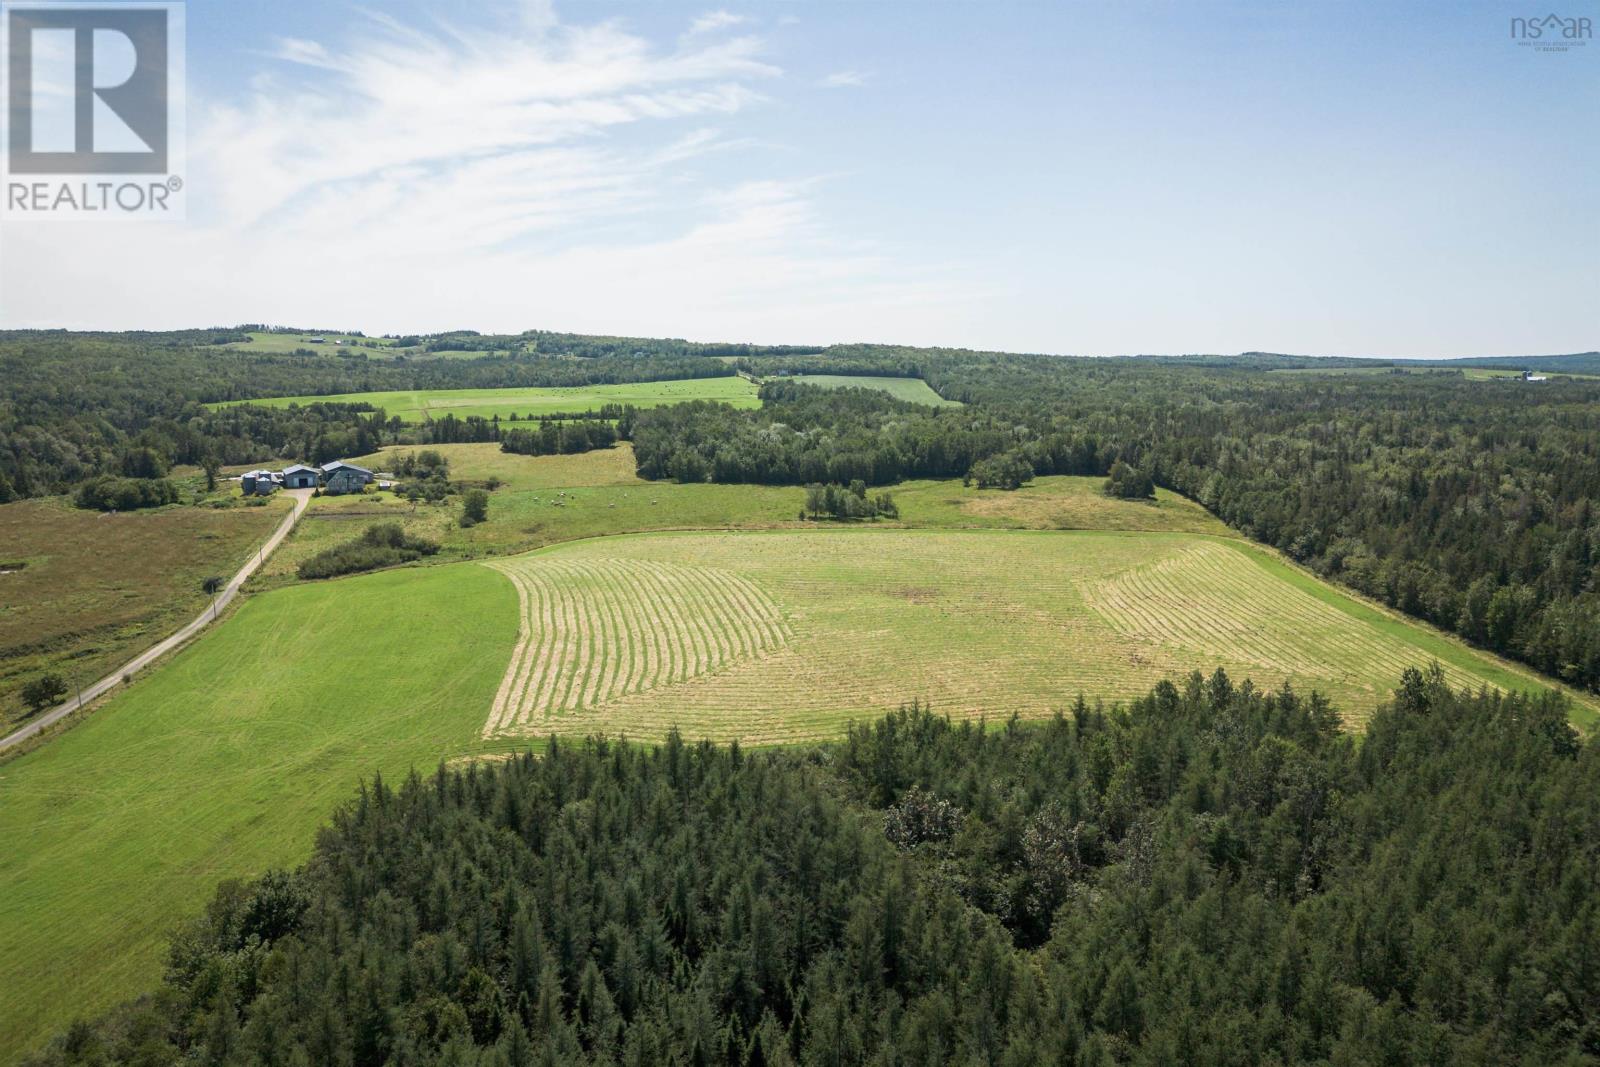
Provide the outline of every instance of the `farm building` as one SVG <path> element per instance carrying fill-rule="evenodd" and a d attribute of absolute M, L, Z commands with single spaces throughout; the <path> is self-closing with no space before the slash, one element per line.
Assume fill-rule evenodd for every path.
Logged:
<path fill-rule="evenodd" d="M 285 487 L 293 489 L 304 488 L 316 488 L 320 481 L 320 473 L 317 468 L 304 465 L 297 464 L 286 467 L 282 473 L 283 483 Z"/>
<path fill-rule="evenodd" d="M 363 487 L 373 480 L 372 471 L 341 461 L 336 461 L 324 465 L 321 469 L 324 492 L 335 495 L 362 491 Z"/>
<path fill-rule="evenodd" d="M 280 487 L 278 477 L 274 472 L 267 470 L 256 470 L 247 472 L 240 477 L 241 488 L 244 495 L 269 495 Z"/>

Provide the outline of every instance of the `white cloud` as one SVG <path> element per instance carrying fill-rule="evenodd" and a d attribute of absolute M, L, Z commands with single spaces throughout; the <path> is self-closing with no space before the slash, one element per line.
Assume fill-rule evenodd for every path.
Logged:
<path fill-rule="evenodd" d="M 729 12 L 725 10 L 716 10 L 701 15 L 695 18 L 691 24 L 688 33 L 694 35 L 709 33 L 743 24 L 749 21 L 747 17 Z"/>
<path fill-rule="evenodd" d="M 819 80 L 818 86 L 831 89 L 860 87 L 867 84 L 871 77 L 868 73 L 852 70 L 844 70 L 831 73 Z"/>
<path fill-rule="evenodd" d="M 760 37 L 740 35 L 651 42 L 616 22 L 568 25 L 535 3 L 507 26 L 415 28 L 378 14 L 340 43 L 284 38 L 264 58 L 265 71 L 241 73 L 238 97 L 190 104 L 189 222 L 181 225 L 7 224 L 0 274 L 0 325 L 129 328 L 246 322 L 348 323 L 374 332 L 473 327 L 492 331 L 539 327 L 763 340 L 893 336 L 890 319 L 932 327 L 961 300 L 933 269 L 899 270 L 880 249 L 835 233 L 818 211 L 816 178 L 805 174 L 763 174 L 753 139 L 726 136 L 720 127 L 731 117 L 757 112 L 783 81 Z"/>
<path fill-rule="evenodd" d="M 337 69 L 334 61 L 323 45 L 318 42 L 295 38 L 282 38 L 277 43 L 277 47 L 268 53 L 275 58 L 290 62 L 329 70 Z"/>

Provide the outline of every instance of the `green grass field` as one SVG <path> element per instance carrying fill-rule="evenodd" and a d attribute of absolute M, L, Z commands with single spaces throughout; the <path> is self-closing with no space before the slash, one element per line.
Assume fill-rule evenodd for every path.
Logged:
<path fill-rule="evenodd" d="M 381 338 L 365 338 L 347 334 L 331 333 L 319 334 L 254 331 L 249 333 L 250 341 L 229 343 L 221 348 L 276 354 L 286 354 L 301 349 L 332 353 L 347 345 L 354 346 L 356 351 L 367 354 L 370 358 L 383 358 L 393 346 L 391 341 Z M 322 338 L 322 342 L 312 343 L 313 336 Z"/>
<path fill-rule="evenodd" d="M 0 765 L 0 1025 L 0 1063 L 71 1020 L 146 988 L 158 977 L 169 927 L 198 910 L 220 880 L 301 861 L 330 810 L 376 770 L 394 776 L 470 749 L 481 727 L 516 635 L 516 596 L 510 584 L 487 568 L 471 566 L 388 572 L 353 580 L 281 590 L 248 600 L 236 613 L 75 727 L 23 757 Z"/>
<path fill-rule="evenodd" d="M 494 443 L 432 446 L 450 461 L 451 478 L 480 484 L 496 478 L 505 484 L 491 495 L 489 522 L 466 529 L 459 527 L 459 502 L 415 506 L 387 492 L 317 499 L 296 531 L 262 571 L 260 581 L 268 586 L 291 580 L 300 560 L 356 536 L 370 523 L 392 521 L 444 545 L 436 563 L 512 554 L 575 539 L 651 530 L 812 528 L 796 519 L 805 495 L 796 487 L 649 482 L 637 477 L 630 445 L 570 456 L 525 457 L 502 453 Z M 1111 500 L 1100 491 L 1102 479 L 1047 476 L 1013 493 L 964 487 L 956 480 L 908 482 L 891 488 L 903 516 L 897 525 L 919 528 L 1111 529 L 1228 534 L 1226 527 L 1191 501 L 1161 490 L 1155 502 Z M 389 469 L 413 446 L 397 446 L 355 460 L 371 469 Z"/>
<path fill-rule="evenodd" d="M 595 410 L 606 404 L 622 404 L 642 408 L 659 407 L 692 400 L 712 400 L 743 408 L 758 408 L 757 387 L 746 379 L 731 376 L 713 378 L 562 388 L 528 388 L 385 391 L 317 396 L 281 397 L 246 401 L 253 404 L 275 407 L 316 403 L 369 403 L 409 423 L 450 413 L 460 417 L 475 416 L 508 418 L 513 414 L 524 417 Z M 221 408 L 238 402 L 230 401 L 212 406 Z"/>
<path fill-rule="evenodd" d="M 1518 370 L 1475 367 L 1469 367 L 1462 370 L 1463 375 L 1470 380 L 1518 379 L 1522 372 Z M 1600 376 L 1555 371 L 1535 370 L 1535 374 L 1550 380 L 1561 378 L 1583 380 L 1594 380 Z"/>
<path fill-rule="evenodd" d="M 286 501 L 274 501 L 263 507 L 214 508 L 175 506 L 133 513 L 107 514 L 75 508 L 63 497 L 0 504 L 0 732 L 20 720 L 26 710 L 18 694 L 24 684 L 49 671 L 85 685 L 102 677 L 197 614 L 208 599 L 200 587 L 207 576 L 233 574 L 285 515 Z"/>
<path fill-rule="evenodd" d="M 869 376 L 830 375 L 813 374 L 794 376 L 791 380 L 826 388 L 868 388 L 884 391 L 898 399 L 914 403 L 935 406 L 961 406 L 959 401 L 945 400 L 920 378 Z"/>
<path fill-rule="evenodd" d="M 675 723 L 691 736 L 777 744 L 837 735 L 845 723 L 920 698 L 957 717 L 1045 716 L 1076 698 L 1132 696 L 1162 678 L 1223 665 L 1238 679 L 1324 690 L 1357 725 L 1407 665 L 1441 661 L 1453 683 L 1523 689 L 1543 684 L 1523 672 L 1335 590 L 1266 551 L 1236 539 L 1194 503 L 1166 494 L 1150 504 L 1106 499 L 1097 479 L 1047 478 L 1013 494 L 930 481 L 897 487 L 904 525 L 798 523 L 799 489 L 639 482 L 626 448 L 566 457 L 511 457 L 488 445 L 444 446 L 459 478 L 502 478 L 486 524 L 461 531 L 454 506 L 415 509 L 384 494 L 317 500 L 265 584 L 230 617 L 71 729 L 0 769 L 0 1062 L 69 1022 L 152 985 L 170 926 L 197 911 L 219 880 L 298 861 L 332 806 L 375 770 L 394 776 L 450 758 L 504 752 L 551 732 L 657 737 Z M 292 562 L 390 515 L 439 535 L 452 562 L 318 583 L 293 583 Z"/>
<path fill-rule="evenodd" d="M 601 732 L 655 738 L 675 724 L 691 736 L 756 743 L 788 743 L 839 735 L 848 720 L 876 716 L 916 696 L 957 717 L 1045 716 L 1082 694 L 1110 699 L 1135 696 L 1162 679 L 1223 666 L 1235 677 L 1274 687 L 1286 681 L 1331 696 L 1352 726 L 1359 726 L 1405 668 L 1439 661 L 1454 686 L 1526 688 L 1541 684 L 1461 646 L 1354 601 L 1234 539 L 1188 534 L 833 529 L 789 532 L 645 535 L 584 541 L 491 564 L 517 581 L 524 617 L 521 642 L 485 725 L 486 736 Z"/>

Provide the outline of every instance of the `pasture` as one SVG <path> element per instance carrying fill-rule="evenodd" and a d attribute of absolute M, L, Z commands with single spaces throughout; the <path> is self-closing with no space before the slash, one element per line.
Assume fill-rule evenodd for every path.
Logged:
<path fill-rule="evenodd" d="M 597 410 L 607 404 L 631 405 L 637 408 L 657 407 L 693 400 L 711 400 L 743 408 L 758 408 L 757 386 L 742 377 L 725 377 L 571 387 L 534 387 L 382 391 L 314 396 L 281 397 L 218 403 L 217 408 L 242 402 L 278 408 L 316 403 L 367 403 L 407 422 L 414 423 L 451 414 L 463 419 L 469 416 L 525 418 Z"/>
<path fill-rule="evenodd" d="M 370 523 L 398 520 L 408 532 L 440 542 L 444 548 L 434 563 L 512 554 L 571 540 L 632 532 L 701 529 L 815 528 L 796 519 L 805 493 L 799 487 L 651 482 L 636 477 L 631 445 L 574 455 L 531 457 L 502 453 L 494 443 L 430 446 L 449 461 L 451 478 L 475 485 L 498 479 L 503 485 L 491 495 L 489 522 L 465 529 L 459 527 L 459 502 L 453 497 L 442 505 L 412 504 L 387 492 L 317 499 L 288 542 L 268 562 L 259 580 L 272 585 L 293 579 L 298 562 L 334 544 L 355 538 Z M 1228 534 L 1227 528 L 1193 502 L 1162 490 L 1154 502 L 1110 499 L 1100 491 L 1103 479 L 1051 476 L 1009 493 L 963 486 L 957 480 L 921 480 L 889 487 L 901 509 L 900 522 L 874 524 L 947 529 L 1103 529 Z M 394 446 L 355 461 L 374 470 L 390 469 L 415 446 Z"/>
<path fill-rule="evenodd" d="M 959 401 L 945 400 L 920 378 L 898 377 L 809 374 L 792 376 L 789 380 L 830 389 L 861 388 L 880 390 L 904 401 L 931 406 L 961 406 Z"/>
<path fill-rule="evenodd" d="M 394 338 L 360 336 L 342 333 L 251 331 L 249 341 L 229 343 L 218 347 L 229 350 L 254 352 L 264 354 L 291 354 L 308 351 L 324 355 L 342 355 L 351 358 L 377 360 L 391 360 L 402 357 L 415 360 L 474 359 L 504 353 L 483 349 L 456 349 L 429 351 L 420 346 L 400 346 Z M 322 341 L 312 341 L 315 336 Z"/>
<path fill-rule="evenodd" d="M 277 591 L 247 600 L 237 612 L 72 729 L 26 755 L 0 765 L 0 1021 L 0 1062 L 12 1062 L 22 1049 L 72 1020 L 142 991 L 159 973 L 170 926 L 196 912 L 221 880 L 301 861 L 333 806 L 375 771 L 398 776 L 470 749 L 515 643 L 517 598 L 509 582 L 483 567 L 398 571 Z"/>
<path fill-rule="evenodd" d="M 230 342 L 221 348 L 275 354 L 288 354 L 303 349 L 332 354 L 347 346 L 352 347 L 355 352 L 363 353 L 375 358 L 386 355 L 394 346 L 390 339 L 358 337 L 354 335 L 338 333 L 321 334 L 298 332 L 252 331 L 248 342 Z M 312 342 L 312 337 L 321 337 L 321 342 Z"/>
<path fill-rule="evenodd" d="M 265 507 L 215 508 L 180 506 L 112 515 L 75 508 L 63 498 L 42 498 L 0 505 L 0 732 L 21 719 L 25 710 L 17 691 L 30 680 L 49 671 L 86 684 L 111 671 L 197 614 L 207 599 L 201 587 L 206 576 L 231 575 L 283 517 L 285 504 L 278 500 Z"/>

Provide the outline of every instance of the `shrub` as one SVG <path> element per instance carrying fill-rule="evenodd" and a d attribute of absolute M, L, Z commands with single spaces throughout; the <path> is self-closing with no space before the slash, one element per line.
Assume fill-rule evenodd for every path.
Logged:
<path fill-rule="evenodd" d="M 470 527 L 486 521 L 489 501 L 488 493 L 480 488 L 467 491 L 463 498 L 463 511 L 460 524 L 463 528 Z"/>
<path fill-rule="evenodd" d="M 20 692 L 24 702 L 32 712 L 36 713 L 59 702 L 68 695 L 68 687 L 66 682 L 59 674 L 46 674 L 25 685 Z"/>
<path fill-rule="evenodd" d="M 104 475 L 81 484 L 76 497 L 76 505 L 81 508 L 105 511 L 127 511 L 178 503 L 179 494 L 175 485 L 166 479 L 150 478 L 120 478 L 109 475 Z"/>
<path fill-rule="evenodd" d="M 1154 499 L 1154 483 L 1150 475 L 1119 460 L 1113 464 L 1104 487 L 1105 495 L 1127 499 Z"/>
<path fill-rule="evenodd" d="M 392 522 L 372 525 L 356 540 L 327 550 L 302 562 L 297 569 L 300 579 L 313 580 L 372 570 L 414 561 L 438 553 L 440 545 L 424 538 L 407 535 L 399 523 Z"/>
<path fill-rule="evenodd" d="M 880 516 L 898 518 L 899 512 L 891 494 L 884 492 L 868 496 L 864 481 L 856 480 L 849 486 L 814 484 L 807 487 L 805 508 L 800 515 L 815 518 L 825 515 L 837 519 L 876 518 Z"/>
<path fill-rule="evenodd" d="M 1013 451 L 989 457 L 974 464 L 969 473 L 969 478 L 976 482 L 978 489 L 997 488 L 1013 491 L 1034 478 L 1034 469 L 1030 461 L 1019 452 Z"/>

